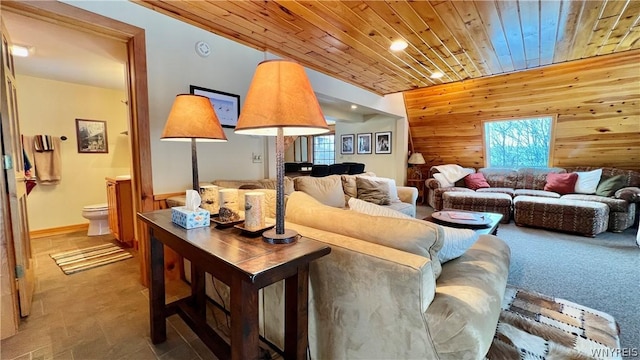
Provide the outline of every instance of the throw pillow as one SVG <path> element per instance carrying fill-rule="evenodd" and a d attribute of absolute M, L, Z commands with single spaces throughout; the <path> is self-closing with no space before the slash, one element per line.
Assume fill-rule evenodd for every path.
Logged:
<path fill-rule="evenodd" d="M 357 193 L 357 198 L 366 201 L 376 204 L 381 205 L 388 205 L 391 203 L 391 199 L 389 195 L 389 186 L 388 182 L 384 181 L 379 181 L 364 177 L 356 177 Z"/>
<path fill-rule="evenodd" d="M 479 236 L 475 231 L 468 229 L 460 229 L 443 226 L 444 240 L 442 249 L 437 254 L 440 261 L 442 263 L 455 259 L 461 256 L 478 240 Z"/>
<path fill-rule="evenodd" d="M 441 263 L 447 262 L 463 255 L 477 240 L 479 236 L 475 231 L 467 229 L 460 229 L 443 226 L 439 227 L 443 230 L 443 247 L 438 251 L 437 255 Z M 382 216 L 396 218 L 408 219 L 413 221 L 424 222 L 424 220 L 416 219 L 397 211 L 366 202 L 352 197 L 348 202 L 350 210 L 357 212 L 375 216 Z"/>
<path fill-rule="evenodd" d="M 467 175 L 464 179 L 465 185 L 468 189 L 476 190 L 480 188 L 490 188 L 490 186 L 487 182 L 483 174 L 481 173 L 475 173 Z"/>
<path fill-rule="evenodd" d="M 602 173 L 602 169 L 592 170 L 594 171 L 584 172 L 576 172 L 578 175 L 578 179 L 575 186 L 574 192 L 582 194 L 594 194 L 600 181 Z"/>
<path fill-rule="evenodd" d="M 609 197 L 614 195 L 616 191 L 626 186 L 626 178 L 622 175 L 617 175 L 612 177 L 602 180 L 598 186 L 595 193 L 601 196 Z"/>
<path fill-rule="evenodd" d="M 370 215 L 377 216 L 384 216 L 389 217 L 398 218 L 415 219 L 410 216 L 393 209 L 387 207 L 383 207 L 369 202 L 352 197 L 348 201 L 349 209 L 353 211 Z"/>
<path fill-rule="evenodd" d="M 573 192 L 575 188 L 575 184 L 578 178 L 578 173 L 566 173 L 562 174 L 552 173 L 548 173 L 546 179 L 546 183 L 544 187 L 544 191 L 550 191 L 555 192 L 561 195 L 568 194 Z"/>
<path fill-rule="evenodd" d="M 388 184 L 389 190 L 389 195 L 391 202 L 396 202 L 400 201 L 395 180 L 390 178 L 378 177 L 374 175 L 364 175 L 362 176 L 358 176 L 358 177 L 370 179 L 376 181 L 382 182 L 386 182 Z"/>
<path fill-rule="evenodd" d="M 345 201 L 341 178 L 340 175 L 331 175 L 329 176 L 321 177 L 301 176 L 294 178 L 295 190 L 304 192 L 310 195 L 322 203 L 326 205 L 341 208 L 345 208 Z"/>

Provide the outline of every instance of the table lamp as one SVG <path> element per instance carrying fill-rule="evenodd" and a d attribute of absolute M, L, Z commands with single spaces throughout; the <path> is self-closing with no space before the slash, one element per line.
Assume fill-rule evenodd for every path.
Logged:
<path fill-rule="evenodd" d="M 263 233 L 263 241 L 274 244 L 288 244 L 296 241 L 298 236 L 297 231 L 284 229 L 284 136 L 312 135 L 324 133 L 329 131 L 323 114 L 303 67 L 295 62 L 287 60 L 269 60 L 262 62 L 258 65 L 249 89 L 235 130 L 237 134 L 272 136 L 276 136 L 276 170 L 277 174 L 276 195 L 276 225 L 274 229 L 268 230 Z"/>
<path fill-rule="evenodd" d="M 422 178 L 422 173 L 420 169 L 417 165 L 421 165 L 426 163 L 425 159 L 421 153 L 413 152 L 408 160 L 408 164 L 412 165 L 410 168 L 410 178 L 412 179 L 416 179 L 421 180 Z"/>
<path fill-rule="evenodd" d="M 204 96 L 188 94 L 179 94 L 176 97 L 164 128 L 161 139 L 165 141 L 191 141 L 192 165 L 192 174 L 193 190 L 199 191 L 199 185 L 196 141 L 212 141 L 217 142 L 228 141 L 213 108 L 210 99 Z"/>

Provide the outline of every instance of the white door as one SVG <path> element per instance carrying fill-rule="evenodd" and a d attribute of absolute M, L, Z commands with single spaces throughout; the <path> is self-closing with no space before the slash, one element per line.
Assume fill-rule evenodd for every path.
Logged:
<path fill-rule="evenodd" d="M 1 69 L 3 81 L 3 89 L 1 99 L 1 120 L 2 166 L 5 171 L 6 183 L 6 188 L 0 190 L 8 194 L 11 231 L 11 235 L 7 242 L 7 247 L 12 247 L 15 258 L 15 277 L 17 281 L 17 285 L 19 300 L 20 316 L 29 316 L 34 288 L 35 280 L 27 214 L 26 183 L 22 143 L 18 119 L 15 78 L 12 55 L 9 50 L 11 43 L 3 20 L 2 22 L 2 65 Z"/>

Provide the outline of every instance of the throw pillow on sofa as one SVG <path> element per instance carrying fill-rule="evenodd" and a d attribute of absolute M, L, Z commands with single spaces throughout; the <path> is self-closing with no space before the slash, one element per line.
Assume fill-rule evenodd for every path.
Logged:
<path fill-rule="evenodd" d="M 340 208 L 344 208 L 345 204 L 345 199 L 340 175 L 329 175 L 331 176 L 320 177 L 302 176 L 294 178 L 294 182 L 295 190 L 305 192 L 317 200 L 326 205 Z"/>
<path fill-rule="evenodd" d="M 490 188 L 490 186 L 482 173 L 474 173 L 468 175 L 464 178 L 465 186 L 470 189 L 475 190 L 482 188 Z"/>
<path fill-rule="evenodd" d="M 575 172 L 578 176 L 577 183 L 576 181 L 574 192 L 581 194 L 594 194 L 601 179 L 602 173 L 602 169 L 592 170 L 594 171 L 582 172 Z"/>
<path fill-rule="evenodd" d="M 626 186 L 626 178 L 622 175 L 618 175 L 605 179 L 603 179 L 597 187 L 596 191 L 596 195 L 604 196 L 609 197 L 613 196 L 616 192 Z"/>
<path fill-rule="evenodd" d="M 461 256 L 478 240 L 479 236 L 475 231 L 467 229 L 460 229 L 442 226 L 443 234 L 443 246 L 437 254 L 439 260 L 442 263 L 452 260 Z M 407 219 L 420 222 L 424 222 L 424 220 L 419 220 L 394 210 L 386 208 L 364 201 L 352 197 L 348 202 L 350 210 L 370 215 Z"/>
<path fill-rule="evenodd" d="M 548 191 L 555 192 L 561 195 L 573 193 L 578 177 L 578 173 L 567 173 L 561 174 L 553 173 L 549 173 L 546 178 L 546 183 L 543 190 Z"/>
<path fill-rule="evenodd" d="M 366 201 L 379 205 L 389 205 L 391 202 L 389 183 L 385 181 L 377 181 L 369 178 L 361 177 L 356 177 L 357 193 L 357 198 Z"/>
<path fill-rule="evenodd" d="M 356 179 L 359 178 L 363 178 L 379 182 L 385 182 L 387 183 L 389 188 L 389 192 L 388 194 L 390 198 L 391 202 L 396 202 L 400 201 L 398 194 L 397 186 L 395 181 L 394 179 L 375 176 L 363 175 L 365 176 L 357 176 Z"/>

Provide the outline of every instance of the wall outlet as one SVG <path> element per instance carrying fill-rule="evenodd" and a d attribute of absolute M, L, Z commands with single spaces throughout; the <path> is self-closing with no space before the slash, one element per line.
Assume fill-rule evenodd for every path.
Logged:
<path fill-rule="evenodd" d="M 260 154 L 252 153 L 252 162 L 255 163 L 262 163 L 262 154 Z"/>

